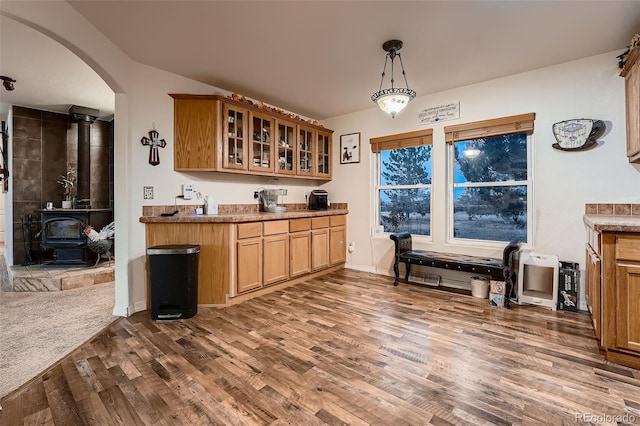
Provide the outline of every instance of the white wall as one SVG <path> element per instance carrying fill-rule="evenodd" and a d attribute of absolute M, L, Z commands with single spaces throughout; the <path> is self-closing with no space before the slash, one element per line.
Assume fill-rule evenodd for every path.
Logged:
<path fill-rule="evenodd" d="M 341 134 L 361 132 L 362 159 L 360 164 L 340 165 L 334 149 L 334 181 L 326 186 L 333 198 L 349 203 L 348 240 L 355 241 L 357 250 L 348 256 L 348 266 L 358 269 L 390 273 L 393 257 L 393 246 L 388 237 L 370 238 L 370 229 L 373 224 L 373 155 L 368 147 L 370 138 L 433 127 L 432 242 L 421 244 L 421 248 L 500 257 L 499 252 L 448 245 L 446 241 L 446 151 L 443 126 L 532 112 L 536 113 L 534 139 L 534 230 L 533 249 L 538 253 L 558 255 L 561 260 L 578 261 L 584 270 L 584 252 L 585 234 L 582 218 L 585 203 L 640 203 L 640 166 L 628 164 L 626 157 L 626 138 L 624 100 L 624 79 L 618 76 L 616 69 L 616 51 L 547 68 L 416 98 L 402 113 L 392 120 L 376 108 L 326 120 L 324 125 L 335 130 L 334 141 L 338 141 Z M 564 152 L 553 150 L 552 123 L 573 118 L 589 118 L 605 120 L 608 130 L 599 140 L 599 147 L 588 151 Z M 416 118 L 418 110 L 460 101 L 460 119 L 418 127 Z"/>

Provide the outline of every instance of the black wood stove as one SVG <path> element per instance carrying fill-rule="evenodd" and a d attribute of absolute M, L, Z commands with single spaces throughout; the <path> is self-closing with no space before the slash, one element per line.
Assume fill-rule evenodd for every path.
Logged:
<path fill-rule="evenodd" d="M 54 209 L 52 210 L 40 210 L 42 221 L 41 246 L 46 249 L 53 249 L 53 264 L 67 264 L 88 265 L 96 261 L 98 255 L 90 250 L 87 246 L 84 231 L 85 226 L 90 225 L 97 231 L 112 221 L 112 209 Z"/>

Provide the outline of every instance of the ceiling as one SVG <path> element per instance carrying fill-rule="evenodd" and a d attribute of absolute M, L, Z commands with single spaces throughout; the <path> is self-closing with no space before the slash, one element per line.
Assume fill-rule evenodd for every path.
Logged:
<path fill-rule="evenodd" d="M 404 43 L 401 53 L 409 85 L 420 96 L 590 56 L 623 49 L 640 29 L 640 1 L 477 1 L 104 1 L 68 1 L 72 6 L 135 61 L 247 96 L 319 120 L 374 107 L 369 96 L 379 89 L 384 60 L 383 41 L 400 38 Z M 11 95 L 19 99 L 19 93 L 38 83 L 36 97 L 28 102 L 43 102 L 51 106 L 68 103 L 70 94 L 89 95 L 93 90 L 79 89 L 80 77 L 71 71 L 84 65 L 64 54 L 64 59 L 47 58 L 53 52 L 51 39 L 43 41 L 42 46 L 28 45 L 13 46 L 24 41 L 11 35 L 18 24 L 5 25 L 8 19 L 3 17 L 0 70 L 4 76 L 6 67 L 18 81 Z M 59 65 L 70 79 L 51 77 Z M 77 101 L 86 106 L 97 105 L 100 101 Z M 404 85 L 396 67 L 396 85 Z M 58 45 L 56 52 L 65 49 Z"/>

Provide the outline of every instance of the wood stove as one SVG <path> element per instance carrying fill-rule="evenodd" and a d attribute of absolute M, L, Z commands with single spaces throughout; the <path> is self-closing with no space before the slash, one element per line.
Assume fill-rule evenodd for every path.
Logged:
<path fill-rule="evenodd" d="M 42 221 L 41 246 L 44 248 L 53 250 L 53 264 L 78 264 L 87 265 L 96 261 L 97 255 L 87 247 L 84 231 L 85 226 L 91 225 L 98 231 L 112 221 L 112 211 L 108 209 L 55 209 L 51 210 L 40 210 Z"/>

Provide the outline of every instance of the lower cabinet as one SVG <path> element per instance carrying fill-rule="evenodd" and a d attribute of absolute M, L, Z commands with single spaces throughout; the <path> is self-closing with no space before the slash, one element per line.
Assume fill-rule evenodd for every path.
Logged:
<path fill-rule="evenodd" d="M 314 271 L 325 268 L 329 266 L 329 228 L 324 229 L 316 229 L 311 231 L 312 259 L 312 271 Z"/>
<path fill-rule="evenodd" d="M 310 231 L 302 231 L 289 234 L 290 260 L 290 277 L 292 278 L 311 272 L 311 236 Z"/>
<path fill-rule="evenodd" d="M 287 234 L 264 237 L 263 244 L 263 256 L 264 260 L 263 271 L 263 281 L 265 286 L 271 284 L 289 279 L 289 239 Z"/>
<path fill-rule="evenodd" d="M 632 233 L 602 232 L 601 242 L 594 247 L 587 244 L 586 287 L 587 303 L 591 314 L 595 332 L 601 346 L 606 353 L 607 360 L 640 369 L 640 234 Z"/>
<path fill-rule="evenodd" d="M 601 289 L 600 282 L 601 284 L 600 268 L 601 262 L 599 257 L 593 248 L 589 245 L 587 245 L 586 256 L 586 271 L 585 290 L 587 302 L 587 306 L 591 315 L 593 325 L 595 333 L 597 339 L 600 340 L 601 336 Z"/>
<path fill-rule="evenodd" d="M 262 238 L 253 238 L 251 239 L 239 240 L 237 244 L 237 290 L 239 293 L 262 287 L 263 283 L 262 262 L 263 258 L 262 254 L 263 248 L 263 243 Z"/>
<path fill-rule="evenodd" d="M 345 262 L 346 258 L 345 242 L 346 236 L 346 215 L 243 223 L 236 225 L 236 294 L 240 294 L 309 274 Z"/>

